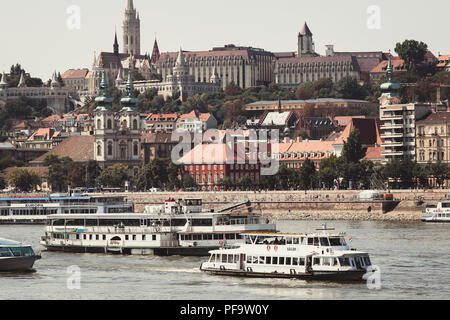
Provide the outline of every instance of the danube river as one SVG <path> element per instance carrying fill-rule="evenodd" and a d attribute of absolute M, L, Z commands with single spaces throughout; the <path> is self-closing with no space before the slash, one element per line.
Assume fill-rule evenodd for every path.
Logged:
<path fill-rule="evenodd" d="M 429 224 L 418 222 L 335 221 L 326 223 L 328 227 L 333 227 L 338 231 L 347 231 L 347 239 L 352 238 L 351 247 L 370 252 L 373 265 L 379 266 L 381 289 L 369 289 L 366 283 L 356 283 L 306 282 L 301 280 L 277 279 L 250 279 L 207 275 L 199 271 L 199 266 L 205 258 L 197 257 L 180 257 L 130 256 L 91 254 L 73 254 L 42 251 L 42 259 L 37 261 L 35 265 L 36 272 L 25 274 L 0 274 L 0 299 L 123 299 L 156 300 L 160 299 L 193 300 L 260 300 L 341 299 L 448 299 L 450 295 L 450 269 L 449 265 L 450 243 L 450 224 Z M 43 226 L 0 226 L 0 237 L 23 241 L 33 245 L 36 251 L 45 250 L 38 242 L 43 232 Z M 308 232 L 320 228 L 323 221 L 278 221 L 278 228 L 283 232 Z M 74 277 L 73 270 L 79 271 L 79 283 Z"/>

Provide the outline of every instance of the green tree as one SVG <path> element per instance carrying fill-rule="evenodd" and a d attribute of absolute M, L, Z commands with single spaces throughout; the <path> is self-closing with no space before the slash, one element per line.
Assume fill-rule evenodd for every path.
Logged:
<path fill-rule="evenodd" d="M 436 184 L 440 187 L 443 185 L 446 180 L 450 179 L 450 167 L 446 164 L 439 161 L 440 162 L 434 163 L 433 163 L 428 167 L 430 168 L 430 172 L 429 172 L 434 179 L 436 179 Z"/>
<path fill-rule="evenodd" d="M 112 167 L 103 169 L 100 174 L 98 179 L 100 184 L 103 186 L 117 188 L 122 188 L 125 186 L 125 182 L 131 178 L 128 174 L 128 166 L 124 165 L 120 163 L 115 163 Z"/>
<path fill-rule="evenodd" d="M 2 190 L 6 188 L 7 187 L 6 182 L 4 178 L 0 176 L 0 190 Z"/>
<path fill-rule="evenodd" d="M 342 152 L 342 157 L 348 162 L 356 163 L 360 161 L 365 155 L 365 151 L 362 147 L 362 144 L 360 138 L 360 133 L 358 128 L 354 128 L 350 133 L 348 138 L 346 142 L 345 140 Z"/>
<path fill-rule="evenodd" d="M 318 173 L 320 182 L 324 185 L 325 188 L 332 189 L 335 185 L 335 181 L 337 181 L 339 177 L 338 171 L 337 168 L 337 157 L 333 155 L 332 155 L 328 158 L 322 159 L 319 166 L 320 167 Z"/>
<path fill-rule="evenodd" d="M 39 174 L 34 171 L 25 169 L 18 169 L 11 174 L 9 180 L 9 184 L 18 190 L 25 192 L 29 192 L 34 190 L 37 186 L 41 184 L 41 178 Z"/>
<path fill-rule="evenodd" d="M 419 64 L 424 61 L 428 48 L 427 44 L 414 40 L 406 40 L 396 44 L 395 51 L 404 62 L 408 70 L 412 72 L 415 72 Z"/>
<path fill-rule="evenodd" d="M 193 178 L 190 173 L 186 172 L 185 174 L 184 172 L 182 184 L 184 189 L 186 189 L 193 188 L 197 186 Z"/>
<path fill-rule="evenodd" d="M 317 175 L 315 166 L 313 162 L 308 157 L 302 164 L 302 166 L 300 170 L 300 185 L 303 190 L 306 190 L 313 189 L 316 181 L 316 175 Z"/>

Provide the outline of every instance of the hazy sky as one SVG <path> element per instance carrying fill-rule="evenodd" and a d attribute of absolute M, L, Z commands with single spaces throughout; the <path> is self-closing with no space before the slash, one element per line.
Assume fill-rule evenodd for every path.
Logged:
<path fill-rule="evenodd" d="M 258 47 L 271 51 L 296 51 L 297 35 L 306 20 L 313 34 L 317 53 L 325 54 L 325 44 L 335 44 L 335 51 L 384 51 L 393 50 L 396 42 L 410 39 L 423 40 L 434 54 L 450 54 L 449 20 L 450 0 L 278 0 L 174 0 L 157 1 L 147 0 L 133 0 L 141 19 L 141 51 L 151 53 L 155 35 L 161 52 L 177 51 L 181 45 L 184 50 L 209 50 L 213 47 L 231 44 Z M 19 63 L 33 76 L 49 79 L 55 69 L 61 73 L 70 68 L 91 68 L 94 52 L 112 51 L 115 29 L 117 29 L 120 48 L 122 49 L 122 23 L 127 0 L 0 0 L 0 71 L 8 72 L 12 64 Z M 80 10 L 80 29 L 69 29 L 68 20 L 73 26 L 76 19 L 74 13 L 66 10 L 75 4 Z"/>

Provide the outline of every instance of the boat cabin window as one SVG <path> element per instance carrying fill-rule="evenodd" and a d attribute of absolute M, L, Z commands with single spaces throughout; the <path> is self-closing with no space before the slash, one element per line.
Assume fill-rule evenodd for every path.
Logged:
<path fill-rule="evenodd" d="M 350 266 L 350 262 L 348 258 L 339 258 L 339 262 L 340 266 Z"/>
<path fill-rule="evenodd" d="M 328 239 L 329 238 L 324 237 L 320 237 L 320 245 L 323 246 L 330 246 Z"/>
<path fill-rule="evenodd" d="M 258 260 L 258 264 L 264 264 L 265 259 L 264 256 L 259 256 Z"/>
<path fill-rule="evenodd" d="M 442 202 L 441 204 L 442 208 L 450 208 L 450 202 Z"/>
<path fill-rule="evenodd" d="M 227 255 L 225 254 L 220 255 L 222 256 L 222 263 L 227 263 Z"/>
<path fill-rule="evenodd" d="M 313 265 L 320 265 L 320 258 L 314 258 L 313 261 Z"/>
<path fill-rule="evenodd" d="M 284 264 L 285 260 L 285 258 L 283 257 L 279 257 L 279 264 L 282 265 Z"/>
<path fill-rule="evenodd" d="M 305 258 L 301 258 L 303 257 L 299 258 L 299 265 L 304 266 L 305 264 Z"/>
<path fill-rule="evenodd" d="M 337 237 L 330 237 L 329 240 L 331 246 L 344 246 L 345 244 L 345 240 L 343 238 Z"/>
<path fill-rule="evenodd" d="M 299 238 L 298 237 L 294 237 L 293 240 L 293 244 L 298 245 L 299 243 Z"/>
<path fill-rule="evenodd" d="M 272 264 L 276 264 L 274 265 L 278 264 L 278 257 L 272 257 Z"/>
<path fill-rule="evenodd" d="M 291 265 L 291 261 L 292 261 L 291 257 L 286 257 L 286 265 Z"/>
<path fill-rule="evenodd" d="M 293 238 L 291 237 L 286 237 L 286 244 L 291 245 L 289 244 L 293 244 Z"/>
<path fill-rule="evenodd" d="M 266 262 L 264 263 L 268 264 L 271 264 L 271 257 L 266 257 Z"/>
<path fill-rule="evenodd" d="M 299 258 L 295 257 L 293 258 L 292 259 L 292 264 L 294 265 L 298 265 L 299 261 Z"/>
<path fill-rule="evenodd" d="M 11 247 L 9 248 L 14 256 L 33 256 L 34 254 L 34 252 L 31 247 Z"/>
<path fill-rule="evenodd" d="M 8 249 L 10 248 L 0 248 L 0 257 L 3 257 L 12 256 L 12 254 L 10 250 Z"/>

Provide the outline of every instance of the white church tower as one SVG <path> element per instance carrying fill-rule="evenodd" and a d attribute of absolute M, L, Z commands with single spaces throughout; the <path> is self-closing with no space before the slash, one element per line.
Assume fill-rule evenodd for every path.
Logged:
<path fill-rule="evenodd" d="M 125 13 L 125 18 L 123 24 L 123 38 L 124 48 L 123 53 L 135 55 L 140 55 L 140 23 L 139 14 L 134 7 L 133 0 L 128 0 L 128 4 Z"/>

